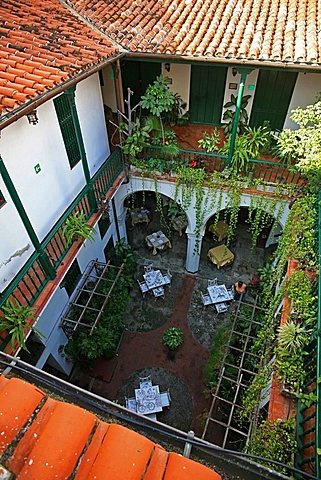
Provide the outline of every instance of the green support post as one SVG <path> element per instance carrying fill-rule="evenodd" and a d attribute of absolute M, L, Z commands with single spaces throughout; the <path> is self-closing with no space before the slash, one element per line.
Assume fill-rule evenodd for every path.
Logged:
<path fill-rule="evenodd" d="M 233 125 L 231 135 L 229 152 L 228 153 L 228 159 L 227 166 L 230 167 L 234 153 L 237 130 L 240 112 L 243 95 L 245 85 L 246 77 L 253 70 L 244 68 L 239 68 L 237 72 L 241 73 L 241 80 L 238 92 L 237 101 L 235 111 L 235 115 L 233 121 Z"/>
<path fill-rule="evenodd" d="M 0 157 L 0 173 L 13 202 L 18 212 L 26 230 L 36 251 L 39 253 L 39 260 L 44 270 L 51 280 L 56 277 L 56 272 L 49 259 L 47 255 L 44 251 L 33 228 L 28 216 L 25 210 L 18 194 L 11 179 L 9 174 L 5 166 L 1 156 Z"/>
<path fill-rule="evenodd" d="M 77 141 L 79 147 L 83 169 L 85 177 L 86 183 L 90 188 L 88 194 L 89 204 L 92 211 L 97 211 L 97 204 L 93 190 L 91 182 L 90 173 L 81 131 L 78 115 L 75 102 L 75 92 L 76 86 L 73 86 L 64 92 L 68 99 L 70 105 L 72 118 L 75 129 Z"/>

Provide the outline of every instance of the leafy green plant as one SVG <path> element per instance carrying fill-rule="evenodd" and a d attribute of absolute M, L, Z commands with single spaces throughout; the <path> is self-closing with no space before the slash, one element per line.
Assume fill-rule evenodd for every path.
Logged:
<path fill-rule="evenodd" d="M 292 111 L 291 119 L 300 127 L 295 130 L 284 130 L 280 135 L 278 141 L 278 146 L 283 157 L 297 160 L 296 166 L 298 171 L 308 179 L 312 188 L 318 190 L 320 185 L 321 177 L 321 159 L 320 155 L 321 145 L 321 101 L 319 100 L 313 104 L 309 105 L 305 108 L 299 107 Z"/>
<path fill-rule="evenodd" d="M 252 128 L 248 126 L 244 126 L 242 134 L 236 137 L 234 150 L 231 167 L 237 172 L 243 172 L 247 171 L 249 159 L 257 159 L 261 154 L 261 152 L 267 144 L 269 133 L 264 127 Z M 220 153 L 227 155 L 230 148 L 231 137 L 228 137 L 227 141 L 220 150 Z"/>
<path fill-rule="evenodd" d="M 116 260 L 118 264 L 123 264 L 125 269 L 126 274 L 127 273 L 133 273 L 136 267 L 137 259 L 136 253 L 134 251 L 131 245 L 127 244 L 124 239 L 123 239 L 115 243 L 115 250 Z"/>
<path fill-rule="evenodd" d="M 79 237 L 93 241 L 96 230 L 91 226 L 87 223 L 84 212 L 80 211 L 81 212 L 76 212 L 69 216 L 66 221 L 62 231 L 62 235 L 66 240 L 69 245 Z"/>
<path fill-rule="evenodd" d="M 11 336 L 11 345 L 13 350 L 16 344 L 28 352 L 25 342 L 26 329 L 31 329 L 39 335 L 43 336 L 31 323 L 36 319 L 32 308 L 26 305 L 21 305 L 19 302 L 8 299 L 2 307 L 2 310 L 5 316 L 0 318 L 0 332 L 7 331 Z"/>
<path fill-rule="evenodd" d="M 168 349 L 173 350 L 177 349 L 183 342 L 183 331 L 178 327 L 171 327 L 165 331 L 162 338 L 162 342 Z"/>
<path fill-rule="evenodd" d="M 141 104 L 142 108 L 149 110 L 152 114 L 159 118 L 162 133 L 163 143 L 165 143 L 164 127 L 162 119 L 162 113 L 170 112 L 173 107 L 175 103 L 175 95 L 168 89 L 169 83 L 169 78 L 161 75 L 155 78 L 157 79 L 152 83 L 154 84 L 148 86 L 145 93 L 141 98 Z"/>
<path fill-rule="evenodd" d="M 308 336 L 307 332 L 305 328 L 297 324 L 293 320 L 289 320 L 279 327 L 278 339 L 278 343 L 279 347 L 288 350 L 297 350 L 301 348 L 306 345 L 308 340 Z"/>
<path fill-rule="evenodd" d="M 166 123 L 177 125 L 182 125 L 186 124 L 189 120 L 189 111 L 185 112 L 186 106 L 187 108 L 187 103 L 183 101 L 180 94 L 178 93 L 174 93 L 174 102 L 171 109 L 165 114 L 165 118 L 164 119 Z"/>
<path fill-rule="evenodd" d="M 292 458 L 297 448 L 294 431 L 294 421 L 287 421 L 277 420 L 275 421 L 266 421 L 262 422 L 251 439 L 246 448 L 247 453 L 274 460 L 287 465 L 292 465 Z M 288 473 L 284 467 L 258 460 L 258 462 L 284 474 Z"/>
<path fill-rule="evenodd" d="M 235 110 L 237 101 L 237 97 L 233 94 L 231 94 L 231 98 L 229 102 L 225 103 L 223 107 L 226 109 L 223 115 L 223 120 L 227 120 L 227 124 L 224 127 L 224 133 L 227 135 L 231 133 L 232 131 L 235 114 Z M 248 114 L 246 108 L 251 97 L 251 95 L 246 95 L 242 97 L 240 112 L 238 124 L 238 128 L 237 133 L 243 133 L 244 129 L 248 122 Z"/>
<path fill-rule="evenodd" d="M 167 215 L 170 221 L 173 221 L 176 217 L 181 216 L 186 216 L 186 215 L 180 204 L 174 201 L 170 201 L 168 206 L 168 210 Z"/>
<path fill-rule="evenodd" d="M 200 148 L 208 153 L 212 153 L 216 151 L 219 144 L 220 139 L 219 138 L 219 133 L 217 129 L 213 129 L 212 133 L 210 134 L 205 131 L 202 133 L 202 137 L 198 142 Z"/>
<path fill-rule="evenodd" d="M 132 124 L 131 127 L 132 131 L 129 135 L 129 127 L 127 123 L 121 123 L 119 127 L 119 131 L 125 134 L 125 139 L 122 145 L 123 151 L 125 154 L 129 156 L 131 160 L 137 158 L 137 155 L 142 152 L 143 148 L 149 145 L 150 131 L 150 126 L 146 125 L 142 126 L 138 117 Z"/>

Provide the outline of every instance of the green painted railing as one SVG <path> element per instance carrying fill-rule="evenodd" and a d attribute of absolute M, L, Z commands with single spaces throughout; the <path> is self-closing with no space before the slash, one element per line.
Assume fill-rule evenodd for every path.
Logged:
<path fill-rule="evenodd" d="M 178 157 L 172 160 L 167 160 L 161 159 L 159 155 L 160 147 L 154 146 L 146 149 L 143 155 L 143 160 L 158 159 L 166 168 L 166 161 L 172 167 L 183 165 L 190 166 L 196 168 L 204 168 L 206 172 L 211 173 L 214 171 L 222 171 L 228 167 L 228 155 L 213 154 L 197 151 L 180 149 Z M 247 163 L 247 167 L 246 171 L 240 171 L 239 175 L 245 178 L 250 176 L 253 178 L 260 179 L 267 183 L 281 184 L 288 184 L 301 185 L 303 181 L 299 174 L 293 171 L 293 165 L 277 161 L 258 159 L 249 159 Z"/>
<path fill-rule="evenodd" d="M 80 193 L 60 218 L 41 243 L 41 247 L 49 259 L 55 270 L 57 269 L 68 252 L 70 248 L 62 234 L 66 219 L 73 213 L 77 211 L 83 211 L 87 220 L 97 209 L 99 202 L 108 191 L 116 179 L 123 169 L 123 164 L 120 150 L 116 149 L 108 158 L 92 178 L 89 184 Z M 32 306 L 46 286 L 50 279 L 44 270 L 41 261 L 41 253 L 35 252 L 0 296 L 0 308 L 8 298 L 12 298 L 22 304 Z M 0 350 L 4 348 L 10 340 L 9 335 L 3 335 L 0 339 Z M 89 195 L 93 191 L 96 202 L 96 208 L 91 208 L 89 204 Z"/>
<path fill-rule="evenodd" d="M 305 362 L 306 378 L 306 382 L 302 389 L 305 394 L 311 393 L 317 396 L 317 401 L 310 406 L 303 406 L 299 399 L 297 410 L 296 433 L 296 438 L 298 445 L 298 453 L 296 456 L 296 467 L 314 474 L 317 478 L 321 478 L 321 380 L 321 276 L 319 273 L 318 282 L 318 288 L 316 293 L 318 296 L 318 315 L 315 333 L 315 337 L 311 343 L 309 355 Z M 321 272 L 321 190 L 318 196 L 318 225 L 317 229 L 318 241 L 319 272 Z"/>

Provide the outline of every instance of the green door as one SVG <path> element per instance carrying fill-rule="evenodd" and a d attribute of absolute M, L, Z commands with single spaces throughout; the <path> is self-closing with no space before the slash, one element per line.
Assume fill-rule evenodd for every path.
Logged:
<path fill-rule="evenodd" d="M 130 88 L 133 92 L 132 102 L 132 106 L 136 105 L 140 100 L 141 95 L 145 93 L 146 89 L 149 84 L 153 83 L 157 76 L 161 74 L 161 63 L 152 62 L 130 61 L 121 61 L 121 66 L 122 80 L 124 99 L 127 99 L 127 89 Z"/>
<path fill-rule="evenodd" d="M 252 110 L 250 120 L 250 127 L 257 127 L 262 125 L 264 121 L 269 121 L 272 130 L 281 130 L 283 127 L 297 77 L 297 73 L 272 70 L 261 70 L 259 74 Z"/>
<path fill-rule="evenodd" d="M 220 125 L 221 123 L 221 118 L 224 96 L 227 71 L 227 67 L 209 66 L 204 66 L 192 65 L 191 78 L 190 109 L 190 118 L 192 123 Z"/>

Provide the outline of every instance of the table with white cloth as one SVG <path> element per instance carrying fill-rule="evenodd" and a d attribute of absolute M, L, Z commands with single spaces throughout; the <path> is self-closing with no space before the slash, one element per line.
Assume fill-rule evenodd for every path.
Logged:
<path fill-rule="evenodd" d="M 149 247 L 153 248 L 153 255 L 157 255 L 157 250 L 162 250 L 168 247 L 168 248 L 172 248 L 171 242 L 170 241 L 162 231 L 159 231 L 146 236 L 146 240 L 147 244 Z"/>
<path fill-rule="evenodd" d="M 167 284 L 166 280 L 160 270 L 152 270 L 148 272 L 146 272 L 143 276 L 143 277 L 149 290 L 153 290 L 155 288 L 166 285 Z"/>
<path fill-rule="evenodd" d="M 138 388 L 140 389 L 135 389 L 135 397 L 137 405 L 137 411 L 138 413 L 146 415 L 162 411 L 163 410 L 160 391 L 158 385 L 152 385 L 154 386 L 149 386 Z"/>
<path fill-rule="evenodd" d="M 233 294 L 229 292 L 224 284 L 220 285 L 211 285 L 207 287 L 208 292 L 210 296 L 212 303 L 215 304 L 222 303 L 233 300 Z"/>

